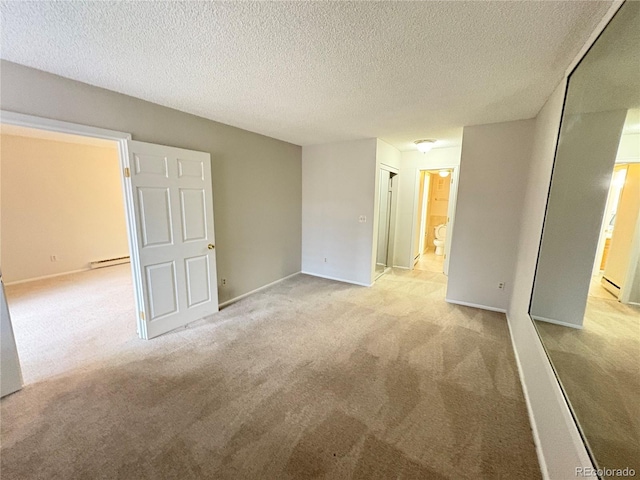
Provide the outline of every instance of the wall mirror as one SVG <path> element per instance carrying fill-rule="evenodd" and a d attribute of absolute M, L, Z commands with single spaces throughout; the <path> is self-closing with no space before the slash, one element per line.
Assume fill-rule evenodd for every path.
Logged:
<path fill-rule="evenodd" d="M 376 252 L 375 279 L 382 275 L 393 264 L 392 260 L 394 239 L 395 223 L 395 206 L 397 199 L 395 178 L 397 174 L 386 169 L 379 168 L 379 182 L 378 186 L 379 192 L 378 231 L 376 242 Z"/>
<path fill-rule="evenodd" d="M 640 475 L 640 2 L 628 1 L 623 4 L 605 29 L 569 77 L 530 307 L 530 313 L 570 406 L 593 462 L 600 469 L 633 469 Z"/>

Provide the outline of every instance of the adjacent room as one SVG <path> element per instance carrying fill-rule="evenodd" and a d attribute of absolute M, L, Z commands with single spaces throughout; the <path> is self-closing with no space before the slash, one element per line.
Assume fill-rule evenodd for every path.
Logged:
<path fill-rule="evenodd" d="M 9 125 L 1 125 L 0 164 L 2 201 L 0 262 L 25 384 L 35 383 L 77 368 L 109 355 L 115 345 L 136 338 L 136 328 L 125 214 L 121 184 L 118 152 L 114 142 Z"/>

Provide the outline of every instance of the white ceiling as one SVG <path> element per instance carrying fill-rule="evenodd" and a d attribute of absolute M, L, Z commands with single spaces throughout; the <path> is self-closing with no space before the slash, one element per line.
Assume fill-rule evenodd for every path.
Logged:
<path fill-rule="evenodd" d="M 610 6 L 610 1 L 540 1 L 307 2 L 43 2 L 2 2 L 2 58 L 301 145 L 378 136 L 402 150 L 412 149 L 414 139 L 437 138 L 441 147 L 460 143 L 462 126 L 534 117 L 562 77 L 566 68 Z"/>

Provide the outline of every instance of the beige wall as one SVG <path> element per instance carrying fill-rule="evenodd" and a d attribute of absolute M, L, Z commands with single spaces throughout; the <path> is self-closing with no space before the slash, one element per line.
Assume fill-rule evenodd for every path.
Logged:
<path fill-rule="evenodd" d="M 123 200 L 120 183 L 118 152 L 115 144 L 109 148 L 8 135 L 1 135 L 0 158 L 2 206 L 1 216 L 2 230 L 0 261 L 5 282 L 9 283 L 89 268 L 89 263 L 93 261 L 129 255 Z M 51 256 L 57 256 L 57 261 L 51 261 Z"/>
<path fill-rule="evenodd" d="M 8 62 L 2 60 L 0 71 L 2 90 L 0 106 L 4 110 L 127 132 L 136 140 L 207 152 L 211 153 L 218 279 L 227 278 L 227 284 L 219 289 L 220 303 L 299 271 L 301 254 L 301 147 L 120 94 Z"/>

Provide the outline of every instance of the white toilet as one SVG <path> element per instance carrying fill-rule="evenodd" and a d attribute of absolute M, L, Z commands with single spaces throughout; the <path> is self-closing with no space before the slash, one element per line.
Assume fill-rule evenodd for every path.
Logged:
<path fill-rule="evenodd" d="M 440 224 L 434 228 L 435 232 L 435 237 L 434 242 L 435 248 L 436 246 L 435 253 L 437 255 L 444 255 L 444 247 L 446 238 L 447 228 L 447 224 Z"/>

